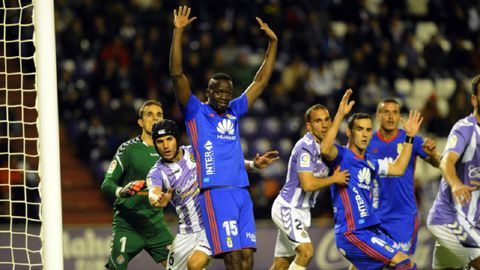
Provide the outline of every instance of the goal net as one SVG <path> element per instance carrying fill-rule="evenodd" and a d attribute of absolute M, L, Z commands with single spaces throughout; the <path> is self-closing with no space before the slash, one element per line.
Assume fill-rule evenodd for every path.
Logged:
<path fill-rule="evenodd" d="M 40 171 L 41 166 L 40 151 L 42 142 L 40 134 L 41 127 L 37 124 L 43 120 L 39 116 L 39 94 L 38 71 L 41 67 L 37 57 L 40 34 L 34 21 L 34 13 L 39 14 L 33 9 L 42 4 L 42 1 L 28 0 L 2 0 L 0 8 L 0 81 L 0 269 L 45 269 L 45 230 L 49 230 L 45 226 L 46 213 L 43 203 L 43 198 L 48 194 L 41 192 L 44 180 L 43 175 Z M 52 106 L 57 110 L 56 97 Z M 52 92 L 56 94 L 56 81 Z M 52 120 L 59 125 L 54 116 Z M 62 255 L 61 246 L 58 254 Z M 61 231 L 55 232 L 61 235 Z"/>

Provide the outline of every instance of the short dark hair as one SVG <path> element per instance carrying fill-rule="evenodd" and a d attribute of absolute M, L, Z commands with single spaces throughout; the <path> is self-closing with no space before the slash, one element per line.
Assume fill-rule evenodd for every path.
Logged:
<path fill-rule="evenodd" d="M 480 81 L 480 75 L 476 75 L 472 80 L 472 86 L 471 93 L 472 95 L 476 95 L 478 98 L 480 95 L 480 91 L 479 87 Z"/>
<path fill-rule="evenodd" d="M 156 100 L 148 100 L 144 102 L 140 108 L 138 114 L 138 118 L 141 119 L 143 118 L 143 112 L 144 114 L 145 107 L 152 105 L 156 105 L 163 109 L 162 106 L 161 102 Z"/>
<path fill-rule="evenodd" d="M 348 119 L 348 129 L 352 129 L 354 124 L 355 119 L 356 120 L 365 119 L 369 119 L 373 122 L 372 118 L 369 114 L 363 113 L 353 113 Z"/>
<path fill-rule="evenodd" d="M 304 119 L 307 124 L 308 121 L 309 123 L 311 119 L 311 115 L 312 111 L 317 110 L 326 110 L 328 113 L 328 108 L 325 106 L 321 104 L 316 104 L 308 108 L 305 114 Z"/>
<path fill-rule="evenodd" d="M 211 78 L 211 79 L 218 80 L 225 80 L 232 81 L 232 80 L 231 76 L 225 73 L 215 73 Z"/>
<path fill-rule="evenodd" d="M 392 103 L 397 104 L 400 108 L 401 106 L 397 99 L 390 97 L 391 98 L 386 98 L 381 101 L 377 104 L 377 112 L 379 112 L 382 105 L 382 104 L 387 103 Z"/>

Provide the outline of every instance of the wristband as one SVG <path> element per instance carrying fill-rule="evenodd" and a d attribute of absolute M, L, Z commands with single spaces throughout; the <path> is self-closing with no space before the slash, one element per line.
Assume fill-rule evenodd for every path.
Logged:
<path fill-rule="evenodd" d="M 414 140 L 414 137 L 413 137 L 407 135 L 405 139 L 405 143 L 413 144 Z"/>
<path fill-rule="evenodd" d="M 249 165 L 251 173 L 252 172 L 258 172 L 260 169 L 256 167 L 253 160 L 251 160 L 250 162 L 249 160 Z"/>

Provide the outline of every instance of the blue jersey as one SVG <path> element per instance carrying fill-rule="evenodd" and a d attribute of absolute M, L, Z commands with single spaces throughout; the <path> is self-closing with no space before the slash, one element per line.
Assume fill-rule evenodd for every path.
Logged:
<path fill-rule="evenodd" d="M 415 215 L 417 211 L 414 189 L 414 174 L 416 157 L 419 156 L 424 159 L 428 157 L 427 153 L 423 150 L 422 146 L 424 142 L 420 136 L 415 136 L 411 157 L 403 176 L 380 176 L 375 179 L 379 182 L 374 183 L 373 198 L 373 207 L 375 212 L 382 221 L 401 216 L 408 215 Z M 406 137 L 406 133 L 403 129 L 399 129 L 396 135 L 392 138 L 388 140 L 382 137 L 379 131 L 375 132 L 367 148 L 367 153 L 373 158 L 378 160 L 382 159 L 389 162 L 393 162 L 401 152 Z"/>
<path fill-rule="evenodd" d="M 248 110 L 247 96 L 243 95 L 231 101 L 228 108 L 224 114 L 219 115 L 208 105 L 199 101 L 194 95 L 191 95 L 187 104 L 182 108 L 185 118 L 189 138 L 194 149 L 195 158 L 197 162 L 197 172 L 200 177 L 199 186 L 202 188 L 226 186 L 235 187 L 247 187 L 249 183 L 244 162 L 244 158 L 240 142 L 239 125 L 239 120 Z"/>
<path fill-rule="evenodd" d="M 335 145 L 338 150 L 338 156 L 332 161 L 325 162 L 330 168 L 331 175 L 335 167 L 340 166 L 340 171 L 349 170 L 350 176 L 350 180 L 348 186 L 330 185 L 334 210 L 335 232 L 340 233 L 358 230 L 381 223 L 377 216 L 373 213 L 371 196 L 372 180 L 379 174 L 385 175 L 388 170 L 388 164 L 380 160 L 371 160 L 368 154 L 362 157 L 357 155 L 346 147 Z"/>

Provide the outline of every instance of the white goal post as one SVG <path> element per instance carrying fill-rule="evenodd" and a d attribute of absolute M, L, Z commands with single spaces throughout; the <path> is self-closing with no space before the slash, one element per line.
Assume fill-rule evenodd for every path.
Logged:
<path fill-rule="evenodd" d="M 0 5 L 0 81 L 0 269 L 63 269 L 62 225 L 58 111 L 57 90 L 54 12 L 53 0 L 1 0 Z"/>

